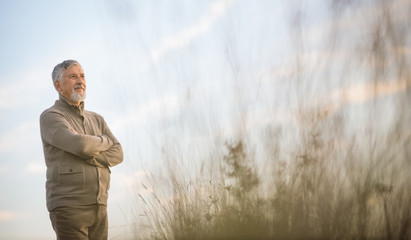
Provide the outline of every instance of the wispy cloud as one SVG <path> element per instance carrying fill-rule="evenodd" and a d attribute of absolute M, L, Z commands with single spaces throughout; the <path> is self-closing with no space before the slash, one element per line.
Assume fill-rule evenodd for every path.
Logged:
<path fill-rule="evenodd" d="M 121 182 L 126 188 L 131 189 L 137 189 L 136 186 L 140 184 L 146 180 L 147 179 L 147 175 L 146 171 L 142 170 L 140 170 L 130 174 L 123 174 L 121 178 L 120 179 Z"/>
<path fill-rule="evenodd" d="M 374 83 L 368 84 L 361 84 L 355 85 L 345 90 L 331 93 L 331 98 L 339 98 L 336 96 L 340 95 L 342 102 L 355 103 L 360 104 L 370 100 L 377 97 L 381 97 L 389 95 L 406 90 L 407 88 L 407 83 L 406 79 L 401 81 L 395 81 L 385 82 L 373 84 Z"/>
<path fill-rule="evenodd" d="M 112 186 L 111 195 L 108 201 L 116 202 L 124 200 L 128 198 L 132 195 L 135 195 L 144 193 L 142 184 L 147 181 L 147 172 L 143 170 L 139 170 L 132 173 L 121 172 L 121 174 L 113 172 L 112 182 Z M 120 174 L 116 176 L 115 174 Z"/>
<path fill-rule="evenodd" d="M 40 137 L 39 136 L 38 123 L 36 122 L 26 122 L 19 125 L 5 133 L 0 136 L 0 153 L 9 152 L 19 150 L 21 150 L 22 146 L 22 144 L 21 137 L 24 136 L 25 140 L 25 142 L 34 142 L 39 141 Z"/>
<path fill-rule="evenodd" d="M 21 93 L 24 92 L 26 93 L 28 91 L 24 91 L 25 87 L 25 86 L 29 86 L 28 81 L 24 81 L 16 82 L 12 80 L 11 83 L 4 86 L 0 87 L 0 109 L 10 109 L 21 105 L 24 101 L 28 99 L 29 98 L 23 98 Z"/>
<path fill-rule="evenodd" d="M 32 70 L 24 71 L 22 73 L 5 75 L 0 76 L 0 110 L 16 108 L 28 102 L 32 102 L 38 98 L 38 94 L 44 89 L 48 89 L 52 85 L 51 81 L 39 81 L 39 79 L 44 79 L 44 76 L 50 75 L 37 69 Z"/>
<path fill-rule="evenodd" d="M 116 131 L 120 131 L 124 128 L 132 124 L 143 124 L 151 122 L 161 119 L 166 119 L 172 116 L 178 112 L 180 108 L 179 97 L 175 94 L 170 94 L 166 95 L 152 98 L 140 105 L 130 111 L 122 117 L 116 122 L 114 124 L 112 128 Z"/>
<path fill-rule="evenodd" d="M 160 46 L 155 49 L 151 51 L 151 58 L 155 63 L 168 52 L 177 49 L 182 48 L 188 45 L 197 37 L 206 32 L 215 24 L 218 19 L 224 15 L 224 14 L 235 1 L 233 0 L 222 0 L 217 2 L 216 2 L 209 7 L 208 13 L 204 16 L 196 23 L 181 31 L 174 35 L 170 36 L 164 40 Z"/>
<path fill-rule="evenodd" d="M 20 219 L 25 217 L 27 215 L 13 211 L 7 210 L 0 210 L 0 222 L 7 222 Z"/>
<path fill-rule="evenodd" d="M 362 104 L 377 98 L 392 95 L 405 91 L 410 87 L 405 79 L 401 80 L 377 83 L 370 83 L 356 84 L 344 89 L 335 90 L 331 92 L 327 98 L 326 102 L 330 103 L 323 109 L 329 114 L 335 112 L 346 105 L 351 104 Z"/>
<path fill-rule="evenodd" d="M 31 174 L 45 174 L 46 170 L 46 166 L 45 166 L 44 162 L 32 162 L 28 164 L 25 169 L 25 172 Z"/>
<path fill-rule="evenodd" d="M 318 107 L 322 117 L 327 117 L 339 111 L 343 108 L 352 105 L 360 105 L 376 99 L 388 96 L 393 96 L 406 90 L 411 87 L 404 78 L 403 80 L 392 80 L 387 82 L 377 83 L 360 83 L 351 85 L 344 88 L 333 90 L 325 97 L 313 100 L 308 102 L 308 106 L 312 107 L 315 109 Z M 249 129 L 264 127 L 268 125 L 280 125 L 289 124 L 295 121 L 296 117 L 300 114 L 298 110 L 294 109 L 284 109 L 273 112 L 269 109 L 265 108 L 258 108 L 248 113 L 249 118 L 247 124 Z M 233 128 L 231 125 L 226 127 L 225 135 L 231 136 L 239 133 L 243 130 L 240 128 Z"/>
<path fill-rule="evenodd" d="M 0 166 L 0 174 L 3 174 L 8 172 L 8 168 L 4 166 Z"/>

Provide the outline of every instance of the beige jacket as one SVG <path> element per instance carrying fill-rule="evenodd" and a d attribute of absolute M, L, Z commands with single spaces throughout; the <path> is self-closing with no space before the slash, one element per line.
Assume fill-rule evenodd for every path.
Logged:
<path fill-rule="evenodd" d="M 47 199 L 47 207 L 49 211 L 61 206 L 83 205 L 98 204 L 107 205 L 108 192 L 110 185 L 110 171 L 109 167 L 115 166 L 123 161 L 123 155 L 122 148 L 120 144 L 111 132 L 102 116 L 96 113 L 84 110 L 84 101 L 78 107 L 69 103 L 62 95 L 51 108 L 45 110 L 40 117 L 40 126 L 44 155 L 47 168 L 46 193 Z"/>

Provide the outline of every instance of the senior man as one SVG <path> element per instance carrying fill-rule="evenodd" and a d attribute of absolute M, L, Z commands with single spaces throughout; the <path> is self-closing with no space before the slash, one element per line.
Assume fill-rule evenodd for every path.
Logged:
<path fill-rule="evenodd" d="M 52 225 L 58 239 L 107 239 L 108 233 L 107 204 L 108 192 L 110 184 L 110 167 L 117 165 L 123 161 L 122 147 L 110 130 L 102 116 L 96 113 L 84 110 L 84 100 L 86 96 L 86 83 L 84 71 L 79 63 L 74 60 L 67 60 L 56 65 L 52 73 L 53 84 L 59 94 L 59 98 L 54 105 L 43 112 L 40 117 L 40 126 L 44 155 L 47 168 L 46 193 L 48 209 Z"/>

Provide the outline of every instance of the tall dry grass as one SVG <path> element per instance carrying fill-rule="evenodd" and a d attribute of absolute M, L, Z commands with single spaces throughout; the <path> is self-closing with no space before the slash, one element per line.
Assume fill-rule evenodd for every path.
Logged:
<path fill-rule="evenodd" d="M 259 174 L 252 154 L 243 140 L 226 145 L 227 151 L 225 155 L 208 160 L 219 164 L 218 170 L 209 175 L 204 168 L 197 172 L 193 180 L 186 172 L 168 168 L 168 181 L 161 182 L 162 186 L 172 190 L 171 194 L 162 192 L 160 186 L 149 188 L 146 197 L 140 196 L 148 210 L 145 214 L 153 231 L 149 238 L 156 239 L 411 239 L 411 211 L 410 207 L 411 199 L 409 183 L 409 159 L 404 158 L 403 139 L 394 140 L 389 136 L 376 138 L 372 148 L 365 150 L 354 141 L 344 148 L 338 146 L 334 139 L 324 140 L 322 133 L 309 133 L 289 159 L 278 159 L 270 164 L 275 165 L 271 176 Z M 172 162 L 177 165 L 183 163 Z M 152 183 L 157 181 L 151 178 Z"/>
<path fill-rule="evenodd" d="M 290 82 L 290 102 L 294 111 L 289 125 L 267 124 L 257 139 L 249 133 L 254 129 L 247 129 L 244 123 L 240 123 L 241 134 L 235 139 L 217 139 L 207 159 L 187 159 L 184 150 L 171 146 L 164 146 L 164 171 L 160 175 L 149 174 L 148 185 L 141 185 L 145 193 L 139 196 L 144 209 L 139 217 L 144 224 L 137 225 L 136 238 L 153 239 L 411 239 L 411 193 L 410 182 L 411 158 L 410 154 L 411 142 L 409 103 L 411 99 L 410 84 L 410 54 L 404 50 L 410 48 L 410 29 L 407 17 L 411 16 L 411 5 L 405 1 L 325 1 L 329 5 L 332 18 L 328 37 L 323 45 L 328 57 L 315 60 L 315 68 L 310 68 L 306 58 L 303 9 L 297 9 L 291 13 L 294 28 L 291 35 L 295 46 L 295 61 L 291 63 L 293 72 L 285 78 Z M 337 89 L 359 80 L 351 79 L 357 76 L 368 87 L 358 96 L 349 91 L 339 91 L 337 100 L 324 101 L 326 94 L 317 92 L 318 86 L 330 84 L 328 93 L 336 88 L 327 79 L 337 79 Z M 356 24 L 368 27 L 361 30 L 355 28 Z M 383 94 L 392 89 L 395 94 Z"/>

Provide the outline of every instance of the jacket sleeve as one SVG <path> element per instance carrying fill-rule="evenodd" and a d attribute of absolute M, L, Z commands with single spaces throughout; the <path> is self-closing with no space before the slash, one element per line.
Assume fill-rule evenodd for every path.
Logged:
<path fill-rule="evenodd" d="M 62 114 L 58 112 L 50 111 L 48 112 L 44 112 L 40 117 L 40 127 L 42 139 L 49 144 L 58 148 L 62 150 L 83 158 L 88 158 L 93 157 L 97 155 L 101 152 L 109 149 L 113 145 L 113 141 L 109 138 L 105 136 L 96 136 L 80 134 L 77 134 L 72 131 L 70 125 Z"/>
<path fill-rule="evenodd" d="M 104 151 L 101 152 L 92 158 L 87 161 L 89 164 L 100 167 L 112 167 L 122 162 L 123 160 L 123 152 L 121 144 L 118 141 L 112 133 L 103 118 L 104 131 L 103 129 L 104 137 L 105 137 L 109 138 L 113 143 L 113 144 L 108 150 Z"/>

